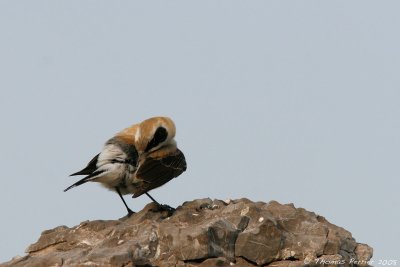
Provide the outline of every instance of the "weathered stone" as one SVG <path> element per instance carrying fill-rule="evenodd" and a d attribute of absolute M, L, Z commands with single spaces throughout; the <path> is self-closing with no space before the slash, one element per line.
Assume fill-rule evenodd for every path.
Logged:
<path fill-rule="evenodd" d="M 198 265 L 196 266 L 201 267 L 226 267 L 231 266 L 232 263 L 228 259 L 220 257 L 218 258 L 214 258 L 208 259 L 204 261 Z"/>
<path fill-rule="evenodd" d="M 373 249 L 367 245 L 365 244 L 357 244 L 356 249 L 355 247 L 355 252 L 357 260 L 360 261 L 360 266 L 367 266 L 368 264 L 368 262 L 371 258 L 372 253 L 373 255 Z"/>
<path fill-rule="evenodd" d="M 273 262 L 268 265 L 268 266 L 279 267 L 301 267 L 305 265 L 303 261 L 276 261 L 278 262 Z"/>
<path fill-rule="evenodd" d="M 309 265 L 312 266 L 324 266 L 331 267 L 344 266 L 349 264 L 349 262 L 346 262 L 341 255 L 336 254 L 334 255 L 324 255 L 320 257 L 319 257 L 313 261 L 309 262 Z"/>
<path fill-rule="evenodd" d="M 16 266 L 128 266 L 191 267 L 226 266 L 273 266 L 292 267 L 303 266 L 307 262 L 309 266 L 317 266 L 318 261 L 332 262 L 343 259 L 347 264 L 350 259 L 357 260 L 360 266 L 372 257 L 372 248 L 364 244 L 357 244 L 349 232 L 328 222 L 325 218 L 300 208 L 295 208 L 293 204 L 282 205 L 275 201 L 267 203 L 255 202 L 245 199 L 223 201 L 206 198 L 183 203 L 172 215 L 165 211 L 159 211 L 156 205 L 150 204 L 134 215 L 117 220 L 103 221 L 86 221 L 72 228 L 61 226 L 43 232 L 37 242 L 29 246 L 26 251 L 27 256 L 17 257 L 6 263 L 0 264 L 1 267 Z"/>
<path fill-rule="evenodd" d="M 272 221 L 267 219 L 260 222 L 260 225 L 249 229 L 249 228 L 242 232 L 237 239 L 236 244 L 236 256 L 241 256 L 251 261 L 261 265 L 271 262 L 279 258 L 279 250 L 281 246 L 283 235 L 282 237 L 282 233 Z"/>

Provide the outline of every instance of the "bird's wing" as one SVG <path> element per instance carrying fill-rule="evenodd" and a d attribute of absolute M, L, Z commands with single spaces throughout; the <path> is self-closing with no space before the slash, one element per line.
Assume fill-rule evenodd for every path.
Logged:
<path fill-rule="evenodd" d="M 165 156 L 158 158 L 147 157 L 144 162 L 139 165 L 137 171 L 135 175 L 136 180 L 133 197 L 137 197 L 150 190 L 158 187 L 164 184 L 183 173 L 186 169 L 186 161 L 183 153 L 177 148 L 176 151 Z"/>
<path fill-rule="evenodd" d="M 100 153 L 99 153 L 89 162 L 85 168 L 80 171 L 77 172 L 70 175 L 70 176 L 81 175 L 89 175 L 93 173 L 97 168 L 98 156 L 99 158 Z"/>

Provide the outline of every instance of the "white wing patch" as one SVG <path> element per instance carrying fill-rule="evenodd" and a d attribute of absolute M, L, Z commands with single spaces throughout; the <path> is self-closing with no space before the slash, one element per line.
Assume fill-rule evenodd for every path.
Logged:
<path fill-rule="evenodd" d="M 119 146 L 113 144 L 109 144 L 104 147 L 98 158 L 98 161 L 96 165 L 98 168 L 104 165 L 109 163 L 113 163 L 116 161 L 120 161 L 122 162 L 126 160 L 127 156 L 121 149 Z"/>
<path fill-rule="evenodd" d="M 93 177 L 96 182 L 102 183 L 105 187 L 113 189 L 121 183 L 127 168 L 124 162 L 126 160 L 127 156 L 121 149 L 119 146 L 113 144 L 109 144 L 104 147 L 102 152 L 100 153 L 97 164 L 97 171 L 104 171 L 97 176 Z"/>

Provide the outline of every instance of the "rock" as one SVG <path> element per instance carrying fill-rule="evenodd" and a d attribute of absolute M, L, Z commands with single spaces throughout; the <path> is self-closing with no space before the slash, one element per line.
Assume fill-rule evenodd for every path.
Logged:
<path fill-rule="evenodd" d="M 237 256 L 241 256 L 253 262 L 257 263 L 257 265 L 263 265 L 279 258 L 279 252 L 283 238 L 283 234 L 274 223 L 273 221 L 268 219 L 264 220 L 258 225 L 248 229 L 245 229 L 238 237 L 236 241 L 235 247 L 235 251 Z"/>
<path fill-rule="evenodd" d="M 372 256 L 372 248 L 365 244 L 357 243 L 349 232 L 328 222 L 325 218 L 301 208 L 295 208 L 293 204 L 282 205 L 274 201 L 267 203 L 251 201 L 247 199 L 231 200 L 227 201 L 213 200 L 207 198 L 186 202 L 171 215 L 157 210 L 155 204 L 149 204 L 141 211 L 128 218 L 124 217 L 118 220 L 104 221 L 86 221 L 72 228 L 61 226 L 43 232 L 37 242 L 29 246 L 26 250 L 27 255 L 20 257 L 14 257 L 11 261 L 1 264 L 0 267 L 13 266 L 156 266 L 164 267 L 175 266 L 179 267 L 244 266 L 280 266 L 284 267 L 309 266 L 316 266 L 322 263 L 326 266 L 332 265 L 356 263 L 365 266 Z"/>

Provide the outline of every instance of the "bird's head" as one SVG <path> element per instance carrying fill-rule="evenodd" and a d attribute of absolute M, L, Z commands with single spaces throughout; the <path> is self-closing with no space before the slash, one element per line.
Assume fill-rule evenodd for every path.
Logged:
<path fill-rule="evenodd" d="M 138 126 L 135 136 L 135 144 L 139 154 L 145 152 L 150 152 L 154 151 L 167 144 L 174 143 L 173 139 L 175 136 L 176 130 L 174 122 L 170 118 L 166 117 L 155 117 L 142 121 Z"/>

